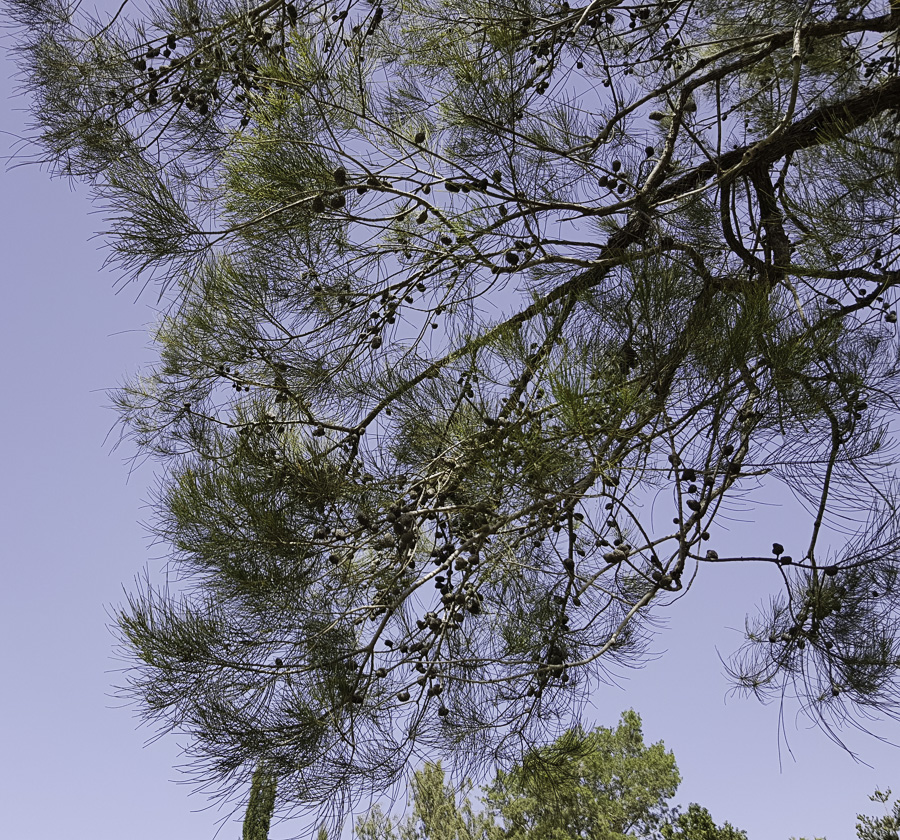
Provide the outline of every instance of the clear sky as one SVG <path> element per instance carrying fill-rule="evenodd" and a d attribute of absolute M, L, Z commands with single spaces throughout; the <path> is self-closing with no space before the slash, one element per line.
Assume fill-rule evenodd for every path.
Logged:
<path fill-rule="evenodd" d="M 103 227 L 102 215 L 93 213 L 86 192 L 49 179 L 37 166 L 0 170 L 0 276 L 3 290 L 0 329 L 5 373 L 0 428 L 4 449 L 0 511 L 4 540 L 0 594 L 0 662 L 3 674 L 0 779 L 3 836 L 20 840 L 55 840 L 86 837 L 98 840 L 212 840 L 226 813 L 178 782 L 179 743 L 173 736 L 145 746 L 153 734 L 111 695 L 123 663 L 115 659 L 108 615 L 138 574 L 159 571 L 165 547 L 150 545 L 140 524 L 153 469 L 145 466 L 129 474 L 127 445 L 113 452 L 115 418 L 105 392 L 153 358 L 145 330 L 153 320 L 154 289 L 138 299 L 134 286 L 115 294 L 115 276 L 102 268 L 104 252 L 92 234 Z M 879 785 L 900 792 L 899 751 L 870 737 L 847 732 L 847 741 L 871 767 L 856 762 L 786 703 L 781 721 L 778 708 L 731 696 L 721 660 L 739 645 L 745 618 L 777 583 L 774 570 L 729 566 L 705 569 L 692 592 L 672 610 L 672 619 L 653 647 L 663 656 L 594 695 L 591 722 L 614 726 L 622 709 L 633 707 L 642 715 L 647 743 L 662 739 L 674 752 L 684 780 L 676 802 L 697 801 L 709 808 L 714 818 L 747 830 L 750 840 L 787 840 L 791 836 L 853 838 L 856 813 L 882 813 L 866 798 Z M 724 552 L 766 555 L 774 538 L 793 551 L 791 525 L 795 512 L 789 496 L 772 498 L 758 492 L 754 499 L 767 502 L 766 527 L 736 521 L 730 533 L 718 528 L 710 545 Z M 23 100 L 13 98 L 12 66 L 7 55 L 0 70 L 0 149 L 8 157 L 23 126 Z M 876 728 L 883 737 L 900 743 L 900 726 L 890 722 Z M 240 823 L 226 821 L 218 836 L 227 840 L 240 837 Z M 275 826 L 272 840 L 297 833 L 298 825 Z"/>

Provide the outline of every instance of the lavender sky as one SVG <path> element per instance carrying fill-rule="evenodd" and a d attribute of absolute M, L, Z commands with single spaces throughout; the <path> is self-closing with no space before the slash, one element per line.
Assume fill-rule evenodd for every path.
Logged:
<path fill-rule="evenodd" d="M 14 167 L 14 160 L 0 174 L 0 241 L 3 291 L 0 331 L 6 373 L 0 427 L 4 449 L 0 517 L 5 538 L 0 596 L 0 666 L 3 674 L 0 785 L 3 836 L 20 840 L 54 840 L 87 837 L 95 840 L 203 840 L 239 838 L 241 824 L 182 782 L 179 739 L 171 736 L 147 745 L 153 734 L 113 694 L 124 663 L 115 656 L 109 616 L 139 573 L 159 574 L 166 547 L 150 544 L 140 522 L 148 514 L 143 502 L 153 478 L 152 465 L 130 468 L 128 444 L 112 450 L 118 435 L 106 392 L 154 358 L 145 332 L 154 319 L 155 290 L 128 287 L 116 293 L 116 275 L 103 269 L 102 242 L 90 237 L 104 225 L 84 190 L 53 181 L 37 166 Z M 674 751 L 683 779 L 676 802 L 698 801 L 717 819 L 747 830 L 750 840 L 786 840 L 790 837 L 853 838 L 856 813 L 882 814 L 867 797 L 878 786 L 900 790 L 899 750 L 870 737 L 846 732 L 846 742 L 872 767 L 856 762 L 786 703 L 782 720 L 778 708 L 731 696 L 721 660 L 739 645 L 745 617 L 777 586 L 774 569 L 729 566 L 704 569 L 693 590 L 676 606 L 653 648 L 663 656 L 596 693 L 589 721 L 614 726 L 622 709 L 634 708 L 642 715 L 646 742 L 661 740 Z M 774 538 L 794 553 L 791 526 L 797 511 L 790 494 L 756 494 L 755 518 L 764 528 L 737 513 L 729 531 L 718 528 L 710 545 L 723 552 L 766 556 Z M 14 97 L 13 66 L 8 52 L 0 69 L 0 147 L 5 159 L 16 153 L 25 122 L 25 100 Z M 900 725 L 886 722 L 874 728 L 883 738 L 900 742 Z M 302 826 L 286 823 L 273 827 L 272 840 L 295 835 Z"/>

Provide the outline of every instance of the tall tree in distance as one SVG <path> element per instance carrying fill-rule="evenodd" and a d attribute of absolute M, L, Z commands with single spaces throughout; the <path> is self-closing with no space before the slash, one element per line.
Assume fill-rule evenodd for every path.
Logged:
<path fill-rule="evenodd" d="M 123 423 L 142 453 L 160 464 L 154 530 L 181 576 L 180 590 L 138 586 L 117 619 L 133 667 L 126 690 L 147 720 L 187 734 L 199 777 L 234 791 L 261 765 L 274 774 L 284 808 L 341 809 L 399 782 L 411 757 L 424 754 L 474 770 L 506 765 L 570 728 L 610 667 L 639 663 L 657 618 L 691 597 L 690 583 L 711 564 L 756 563 L 773 569 L 773 597 L 730 664 L 738 688 L 764 699 L 792 694 L 830 732 L 865 713 L 897 713 L 899 517 L 894 443 L 886 415 L 896 407 L 900 145 L 899 10 L 883 0 L 348 0 L 344 1 L 162 0 L 94 20 L 66 0 L 5 0 L 18 29 L 22 79 L 33 100 L 35 154 L 58 174 L 88 181 L 108 216 L 111 253 L 127 280 L 159 281 L 164 309 L 155 333 L 160 361 L 117 395 Z M 733 557 L 716 547 L 717 521 L 737 498 L 759 515 L 760 543 Z M 808 512 L 787 535 L 768 532 L 763 503 L 779 486 L 796 494 Z"/>
<path fill-rule="evenodd" d="M 277 779 L 267 772 L 263 766 L 259 766 L 254 773 L 251 786 L 250 794 L 243 826 L 242 840 L 268 840 L 269 831 L 272 817 L 274 812 L 277 789 Z"/>

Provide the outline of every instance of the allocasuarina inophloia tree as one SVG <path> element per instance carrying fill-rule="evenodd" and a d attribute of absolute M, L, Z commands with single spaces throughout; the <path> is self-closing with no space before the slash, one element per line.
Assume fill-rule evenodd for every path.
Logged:
<path fill-rule="evenodd" d="M 166 305 L 156 333 L 160 361 L 118 395 L 124 425 L 161 470 L 155 525 L 183 579 L 178 593 L 141 586 L 118 617 L 122 636 L 135 661 L 128 689 L 147 718 L 188 735 L 201 777 L 233 790 L 262 765 L 275 775 L 284 807 L 342 804 L 398 780 L 416 750 L 460 764 L 510 760 L 561 729 L 609 666 L 638 660 L 652 625 L 710 564 L 736 561 L 776 566 L 780 588 L 731 664 L 739 686 L 765 697 L 791 688 L 826 727 L 871 710 L 896 711 L 898 522 L 894 455 L 886 417 L 896 404 L 900 149 L 899 6 L 856 0 L 593 0 L 392 0 L 325 2 L 166 0 L 93 20 L 64 0 L 6 0 L 18 30 L 22 78 L 33 99 L 37 155 L 61 174 L 88 181 L 108 215 L 111 253 L 127 278 L 158 279 Z M 804 500 L 809 517 L 788 536 L 766 533 L 766 509 L 757 510 L 764 547 L 737 558 L 717 554 L 714 522 L 736 495 L 752 504 L 782 483 Z"/>

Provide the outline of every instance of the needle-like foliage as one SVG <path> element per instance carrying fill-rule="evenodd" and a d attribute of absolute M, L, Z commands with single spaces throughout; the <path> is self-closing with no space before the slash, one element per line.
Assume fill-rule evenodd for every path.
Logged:
<path fill-rule="evenodd" d="M 199 777 L 227 793 L 262 766 L 275 775 L 283 808 L 342 808 L 401 779 L 412 755 L 443 756 L 469 769 L 512 760 L 566 728 L 612 666 L 637 663 L 658 617 L 683 596 L 705 564 L 738 561 L 776 565 L 785 584 L 732 663 L 738 685 L 765 698 L 792 690 L 827 729 L 870 712 L 897 712 L 899 511 L 888 413 L 896 408 L 900 144 L 899 7 L 877 0 L 591 0 L 391 0 L 328 2 L 158 0 L 96 21 L 65 0 L 7 0 L 18 31 L 22 80 L 33 101 L 36 154 L 58 173 L 89 181 L 109 215 L 111 254 L 127 278 L 157 279 L 166 305 L 156 333 L 159 363 L 117 395 L 123 423 L 143 453 L 161 464 L 155 527 L 182 579 L 177 590 L 142 587 L 118 616 L 122 638 L 135 663 L 127 689 L 148 719 L 189 735 Z M 797 494 L 810 515 L 768 556 L 722 557 L 708 540 L 731 499 L 762 500 L 780 483 Z"/>

